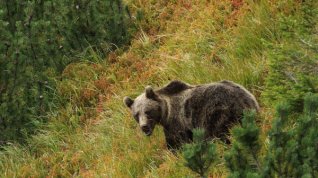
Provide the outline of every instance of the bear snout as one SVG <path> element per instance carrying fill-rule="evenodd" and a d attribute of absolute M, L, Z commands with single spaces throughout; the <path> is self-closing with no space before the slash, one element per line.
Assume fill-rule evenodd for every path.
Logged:
<path fill-rule="evenodd" d="M 152 132 L 152 129 L 147 125 L 143 125 L 142 127 L 141 125 L 141 129 L 145 134 L 146 136 L 150 136 Z"/>

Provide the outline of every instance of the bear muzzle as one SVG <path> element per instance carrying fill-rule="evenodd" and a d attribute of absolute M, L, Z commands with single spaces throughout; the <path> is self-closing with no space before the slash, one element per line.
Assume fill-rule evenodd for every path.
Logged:
<path fill-rule="evenodd" d="M 146 136 L 150 136 L 152 133 L 152 129 L 147 125 L 143 125 L 142 127 L 141 125 L 141 129 L 145 134 Z"/>
<path fill-rule="evenodd" d="M 148 118 L 145 116 L 140 116 L 139 118 L 139 122 L 140 128 L 144 133 L 146 136 L 150 136 L 151 135 L 154 128 L 154 122 L 153 120 Z"/>

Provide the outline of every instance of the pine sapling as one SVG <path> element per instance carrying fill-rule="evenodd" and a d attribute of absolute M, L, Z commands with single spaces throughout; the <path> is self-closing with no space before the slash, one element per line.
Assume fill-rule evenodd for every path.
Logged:
<path fill-rule="evenodd" d="M 259 159 L 259 153 L 261 146 L 259 142 L 260 128 L 255 124 L 256 112 L 254 111 L 244 112 L 242 123 L 242 127 L 237 127 L 233 129 L 233 134 L 234 140 L 233 145 L 230 151 L 225 155 L 226 165 L 230 169 L 230 173 L 229 177 L 259 177 L 259 173 L 258 173 L 261 168 L 261 163 Z"/>
<path fill-rule="evenodd" d="M 260 130 L 255 123 L 255 113 L 245 113 L 244 116 L 242 126 L 234 129 L 233 134 L 234 139 L 232 148 L 225 156 L 227 166 L 230 172 L 228 177 L 307 177 L 309 178 L 318 176 L 318 143 L 318 114 L 318 94 L 307 94 L 304 98 L 304 104 L 303 113 L 300 115 L 292 115 L 293 111 L 289 103 L 283 103 L 277 106 L 277 115 L 273 122 L 272 127 L 268 135 L 268 145 L 265 154 L 260 154 L 261 145 L 259 141 Z"/>
<path fill-rule="evenodd" d="M 205 131 L 202 129 L 194 129 L 193 132 L 193 143 L 184 145 L 183 150 L 183 156 L 186 162 L 185 165 L 193 171 L 200 175 L 203 178 L 207 177 L 208 171 L 208 170 L 211 165 L 216 159 L 216 148 L 215 144 L 212 143 L 207 141 L 204 136 L 205 136 Z"/>
<path fill-rule="evenodd" d="M 318 175 L 317 169 L 318 169 L 318 133 L 317 129 L 318 125 L 317 113 L 318 107 L 318 95 L 309 93 L 304 98 L 304 105 L 303 112 L 300 116 L 296 117 L 294 128 L 287 125 L 288 121 L 293 117 L 288 118 L 288 109 L 287 104 L 280 105 L 278 108 L 278 117 L 275 121 L 269 135 L 270 141 L 268 152 L 266 158 L 266 165 L 264 169 L 264 177 L 270 177 L 274 176 L 283 177 L 317 177 Z"/>

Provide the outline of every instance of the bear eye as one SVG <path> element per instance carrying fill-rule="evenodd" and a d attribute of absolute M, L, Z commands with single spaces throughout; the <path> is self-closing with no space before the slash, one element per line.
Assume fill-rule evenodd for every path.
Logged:
<path fill-rule="evenodd" d="M 136 121 L 139 122 L 139 113 L 137 113 L 133 116 Z"/>
<path fill-rule="evenodd" d="M 152 111 L 150 110 L 146 111 L 145 110 L 145 114 L 148 116 L 150 116 L 152 113 Z"/>

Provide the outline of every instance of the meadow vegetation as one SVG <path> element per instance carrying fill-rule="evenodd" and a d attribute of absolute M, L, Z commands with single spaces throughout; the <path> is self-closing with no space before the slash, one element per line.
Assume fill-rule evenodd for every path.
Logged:
<path fill-rule="evenodd" d="M 175 78 L 193 84 L 207 83 L 225 79 L 239 83 L 249 89 L 257 98 L 261 106 L 261 112 L 256 124 L 260 127 L 260 152 L 267 148 L 267 133 L 271 126 L 275 105 L 285 99 L 292 104 L 291 114 L 297 115 L 304 102 L 303 98 L 307 92 L 318 93 L 318 45 L 317 26 L 318 2 L 313 0 L 301 1 L 286 0 L 260 1 L 229 0 L 225 1 L 190 1 L 185 0 L 167 1 L 130 0 L 126 3 L 138 29 L 128 47 L 112 50 L 105 58 L 93 50 L 88 50 L 90 56 L 80 57 L 78 61 L 67 65 L 56 82 L 55 94 L 63 103 L 54 110 L 49 111 L 48 121 L 26 140 L 24 145 L 13 142 L 1 147 L 0 155 L 0 177 L 69 177 L 73 176 L 84 177 L 195 177 L 196 175 L 184 166 L 184 161 L 181 154 L 174 155 L 166 149 L 162 128 L 157 127 L 150 138 L 144 136 L 122 102 L 122 98 L 127 95 L 134 97 L 144 90 L 144 86 L 149 85 L 160 87 Z M 225 177 L 229 175 L 224 158 L 224 152 L 229 150 L 230 146 L 216 140 L 217 159 L 208 171 L 210 177 Z M 288 121 L 293 125 L 295 116 Z"/>

